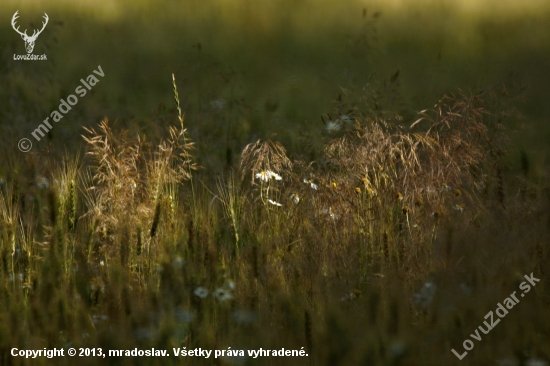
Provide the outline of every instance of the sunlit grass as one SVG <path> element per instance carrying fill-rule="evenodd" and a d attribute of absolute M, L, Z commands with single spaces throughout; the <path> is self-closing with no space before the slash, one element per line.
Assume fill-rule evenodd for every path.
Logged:
<path fill-rule="evenodd" d="M 0 364 L 35 364 L 35 360 L 11 357 L 10 348 L 78 347 L 112 349 L 199 347 L 206 349 L 307 349 L 309 359 L 285 359 L 285 364 L 441 365 L 456 362 L 453 353 L 502 298 L 516 289 L 522 276 L 532 272 L 542 282 L 466 357 L 471 364 L 494 364 L 500 360 L 550 359 L 548 244 L 548 176 L 546 159 L 517 144 L 517 121 L 536 122 L 545 118 L 545 74 L 535 78 L 547 64 L 547 2 L 483 1 L 446 2 L 428 1 L 192 1 L 4 2 L 0 12 L 8 20 L 17 7 L 25 26 L 47 11 L 52 21 L 37 44 L 37 52 L 47 52 L 50 62 L 37 65 L 4 61 L 0 95 L 6 102 L 0 113 L 2 163 L 0 167 Z M 44 118 L 79 78 L 91 69 L 101 63 L 106 79 L 26 156 L 13 144 Z M 21 41 L 7 23 L 0 25 L 4 56 L 23 51 Z M 181 358 L 147 359 L 147 364 L 181 364 Z M 518 68 L 530 77 L 531 90 L 525 90 L 521 75 L 507 73 Z M 276 359 L 266 358 L 244 364 L 278 364 Z M 549 130 L 541 128 L 536 132 L 542 142 Z M 88 364 L 104 364 L 103 359 L 89 359 Z M 530 107 L 521 110 L 523 97 Z"/>

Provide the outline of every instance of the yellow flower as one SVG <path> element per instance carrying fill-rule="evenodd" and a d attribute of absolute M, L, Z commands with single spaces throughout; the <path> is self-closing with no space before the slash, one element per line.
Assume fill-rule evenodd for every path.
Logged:
<path fill-rule="evenodd" d="M 332 186 L 333 189 L 337 189 L 337 183 L 336 182 L 332 182 L 331 186 Z"/>
<path fill-rule="evenodd" d="M 356 194 L 361 194 L 361 190 L 360 187 L 356 187 L 355 190 Z"/>
<path fill-rule="evenodd" d="M 395 198 L 396 196 L 396 199 L 400 201 L 403 200 L 403 196 L 401 192 L 397 192 Z"/>

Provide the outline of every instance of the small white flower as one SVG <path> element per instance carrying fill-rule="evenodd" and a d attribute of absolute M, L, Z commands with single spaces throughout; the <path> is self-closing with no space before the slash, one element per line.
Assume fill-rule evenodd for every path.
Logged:
<path fill-rule="evenodd" d="M 454 210 L 462 213 L 464 211 L 464 207 L 461 205 L 457 204 L 454 206 L 453 207 Z"/>
<path fill-rule="evenodd" d="M 232 280 L 227 280 L 224 284 L 224 286 L 225 288 L 230 290 L 234 290 L 236 286 L 234 281 Z"/>
<path fill-rule="evenodd" d="M 318 188 L 317 184 L 316 184 L 312 182 L 314 181 L 305 179 L 302 181 L 306 184 L 309 184 L 312 189 L 317 190 Z"/>
<path fill-rule="evenodd" d="M 450 189 L 452 188 L 445 183 L 442 183 L 440 189 L 440 191 L 445 192 L 452 190 Z"/>
<path fill-rule="evenodd" d="M 272 179 L 278 180 L 282 180 L 282 177 L 273 171 L 267 170 L 268 171 L 263 171 L 255 175 L 256 178 L 261 180 L 262 181 L 267 182 L 271 180 Z"/>
<path fill-rule="evenodd" d="M 295 193 L 290 196 L 290 199 L 294 201 L 295 204 L 298 204 L 300 202 L 300 198 L 298 194 Z"/>
<path fill-rule="evenodd" d="M 282 180 L 282 177 L 276 173 L 271 171 L 267 171 L 267 173 L 270 177 L 271 178 L 277 180 Z"/>
<path fill-rule="evenodd" d="M 44 190 L 49 188 L 50 187 L 48 179 L 44 177 L 41 177 L 37 179 L 37 183 L 36 184 L 39 189 L 44 189 Z"/>
<path fill-rule="evenodd" d="M 264 171 L 258 173 L 254 176 L 258 179 L 265 182 L 269 181 L 269 179 L 267 173 Z"/>
<path fill-rule="evenodd" d="M 326 126 L 326 130 L 329 132 L 334 132 L 339 131 L 341 127 L 339 123 L 331 121 L 329 121 Z"/>
<path fill-rule="evenodd" d="M 328 215 L 334 220 L 338 219 L 338 215 L 337 215 L 333 212 L 331 207 L 327 208 L 329 209 L 325 209 L 321 210 L 322 215 L 323 214 L 327 214 Z"/>
<path fill-rule="evenodd" d="M 104 315 L 92 315 L 92 322 L 95 324 L 99 323 L 101 321 L 107 321 L 109 319 L 108 316 Z"/>
<path fill-rule="evenodd" d="M 66 187 L 66 181 L 63 179 L 60 180 L 54 179 L 54 181 L 57 185 L 59 190 L 64 191 Z"/>
<path fill-rule="evenodd" d="M 361 293 L 359 290 L 356 289 L 348 293 L 342 297 L 340 299 L 341 302 L 345 302 L 350 301 L 354 299 L 359 297 Z"/>
<path fill-rule="evenodd" d="M 223 302 L 224 301 L 231 300 L 233 297 L 230 290 L 225 289 L 221 287 L 219 288 L 218 288 L 214 291 L 214 295 L 218 300 Z"/>
<path fill-rule="evenodd" d="M 202 287 L 198 287 L 194 290 L 194 294 L 199 297 L 204 299 L 205 298 L 209 295 L 209 290 L 201 286 Z"/>
<path fill-rule="evenodd" d="M 344 296 L 340 298 L 341 303 L 342 302 L 345 302 L 353 300 L 356 296 L 354 293 L 349 293 Z"/>
<path fill-rule="evenodd" d="M 352 121 L 352 120 L 349 116 L 345 115 L 341 115 L 340 117 L 340 121 L 342 121 L 344 123 L 351 123 Z"/>
<path fill-rule="evenodd" d="M 436 291 L 436 285 L 431 282 L 426 282 L 418 294 L 414 294 L 414 302 L 421 307 L 425 309 L 431 304 L 434 298 Z"/>
<path fill-rule="evenodd" d="M 279 203 L 270 199 L 268 199 L 268 202 L 273 205 L 281 207 L 283 205 Z"/>

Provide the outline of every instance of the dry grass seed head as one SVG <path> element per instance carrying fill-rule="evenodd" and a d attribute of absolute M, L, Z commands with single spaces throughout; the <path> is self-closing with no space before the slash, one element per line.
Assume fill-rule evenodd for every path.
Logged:
<path fill-rule="evenodd" d="M 255 173 L 264 172 L 269 170 L 279 174 L 286 170 L 290 171 L 292 168 L 292 163 L 286 154 L 286 151 L 282 145 L 276 141 L 267 140 L 263 142 L 259 140 L 254 143 L 248 144 L 244 149 L 241 155 L 240 172 L 241 170 L 241 180 L 244 180 L 246 174 L 251 173 L 251 181 L 253 182 Z"/>

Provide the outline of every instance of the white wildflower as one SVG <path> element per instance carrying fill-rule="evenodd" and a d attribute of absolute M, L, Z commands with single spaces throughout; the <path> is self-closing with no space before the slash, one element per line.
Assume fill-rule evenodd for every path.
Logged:
<path fill-rule="evenodd" d="M 431 304 L 435 295 L 436 290 L 436 286 L 434 283 L 430 282 L 426 282 L 418 294 L 414 294 L 414 300 L 416 304 L 425 309 Z"/>
<path fill-rule="evenodd" d="M 179 270 L 183 268 L 184 263 L 183 259 L 179 256 L 178 256 L 174 258 L 172 262 L 172 265 L 174 268 Z"/>
<path fill-rule="evenodd" d="M 204 299 L 205 298 L 209 295 L 209 290 L 201 286 L 202 287 L 198 287 L 194 290 L 194 294 L 199 297 Z"/>
<path fill-rule="evenodd" d="M 256 178 L 262 180 L 260 181 L 266 182 L 270 181 L 272 179 L 278 180 L 282 180 L 282 177 L 273 171 L 267 170 L 268 171 L 263 171 L 255 175 Z"/>
<path fill-rule="evenodd" d="M 214 295 L 218 300 L 223 302 L 224 301 L 231 300 L 233 297 L 230 290 L 220 287 L 221 288 L 217 288 L 214 292 Z"/>
<path fill-rule="evenodd" d="M 270 199 L 268 199 L 268 202 L 273 205 L 281 207 L 283 205 L 279 203 Z"/>
<path fill-rule="evenodd" d="M 352 122 L 352 120 L 349 116 L 345 115 L 341 115 L 340 117 L 340 121 L 342 121 L 344 123 L 348 123 L 348 124 Z"/>
<path fill-rule="evenodd" d="M 48 179 L 44 177 L 41 177 L 37 179 L 37 183 L 36 184 L 39 189 L 44 189 L 44 190 L 49 188 L 50 186 Z"/>
<path fill-rule="evenodd" d="M 339 123 L 337 122 L 329 121 L 326 126 L 326 130 L 329 132 L 334 132 L 339 131 L 341 127 Z"/>
<path fill-rule="evenodd" d="M 95 324 L 99 323 L 101 321 L 107 321 L 109 319 L 108 316 L 104 315 L 92 315 L 92 322 Z"/>
<path fill-rule="evenodd" d="M 328 215 L 334 220 L 338 219 L 338 215 L 337 215 L 332 211 L 332 207 L 327 208 L 329 209 L 325 209 L 321 210 L 321 213 L 324 214 Z"/>
<path fill-rule="evenodd" d="M 304 179 L 303 181 L 305 184 L 309 184 L 312 189 L 317 190 L 318 188 L 317 184 L 316 184 L 311 180 Z"/>
<path fill-rule="evenodd" d="M 298 204 L 300 202 L 300 198 L 298 194 L 295 193 L 291 195 L 290 198 L 295 204 Z"/>
<path fill-rule="evenodd" d="M 236 286 L 234 281 L 230 279 L 228 279 L 224 284 L 224 288 L 225 288 L 229 290 L 234 290 Z"/>

